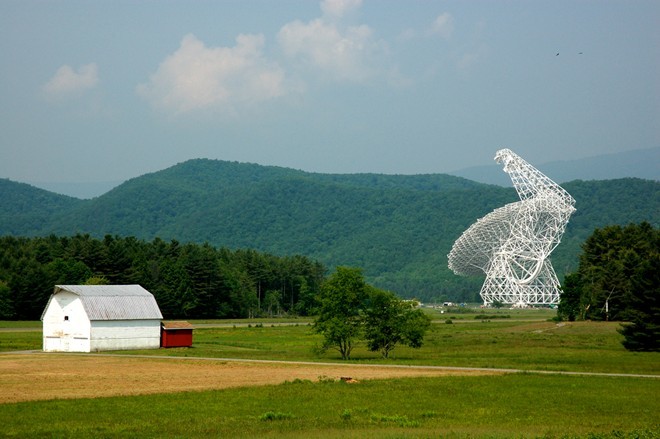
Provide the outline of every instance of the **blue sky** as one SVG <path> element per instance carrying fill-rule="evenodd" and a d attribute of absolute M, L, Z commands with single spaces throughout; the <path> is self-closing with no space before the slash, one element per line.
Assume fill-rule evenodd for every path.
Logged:
<path fill-rule="evenodd" d="M 23 182 L 72 182 L 122 181 L 196 157 L 275 165 L 315 172 L 408 174 L 446 172 L 491 163 L 496 150 L 508 146 L 532 164 L 660 146 L 660 1 L 460 1 L 326 0 L 154 1 L 1 0 L 0 15 L 0 177 Z"/>

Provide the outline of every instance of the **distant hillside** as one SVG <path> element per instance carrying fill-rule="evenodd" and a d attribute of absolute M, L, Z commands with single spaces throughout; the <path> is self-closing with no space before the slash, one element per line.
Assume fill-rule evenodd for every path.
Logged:
<path fill-rule="evenodd" d="M 470 224 L 495 208 L 518 199 L 513 189 L 481 184 L 463 178 L 439 174 L 408 176 L 365 174 L 334 175 L 309 173 L 278 167 L 201 159 L 188 161 L 164 170 L 132 179 L 96 199 L 82 200 L 59 196 L 25 185 L 4 180 L 0 188 L 0 211 L 7 212 L 0 219 L 0 235 L 71 235 L 79 232 L 102 238 L 106 234 L 152 239 L 156 237 L 184 242 L 208 242 L 218 247 L 251 248 L 279 255 L 302 254 L 319 260 L 328 266 L 345 265 L 362 267 L 370 282 L 405 296 L 474 300 L 482 280 L 461 278 L 448 271 L 446 256 L 453 243 Z M 563 185 L 577 200 L 578 211 L 572 219 L 564 240 L 552 258 L 559 273 L 575 268 L 580 245 L 595 228 L 609 224 L 624 224 L 646 220 L 658 227 L 660 207 L 660 183 L 636 178 L 605 181 L 575 181 Z M 43 200 L 33 202 L 31 194 Z M 18 206 L 11 200 L 23 200 Z"/>
<path fill-rule="evenodd" d="M 660 181 L 660 148 L 652 148 L 598 156 L 581 159 L 549 162 L 535 166 L 557 183 L 562 183 L 578 179 L 585 180 L 604 180 L 634 177 L 651 180 Z M 449 173 L 452 175 L 459 176 L 475 181 L 488 184 L 494 184 L 506 187 L 511 187 L 511 181 L 508 175 L 502 171 L 502 166 L 494 162 L 492 165 L 472 167 Z"/>
<path fill-rule="evenodd" d="M 24 235 L 28 236 L 43 233 L 44 228 L 52 220 L 53 216 L 78 206 L 80 200 L 67 196 L 55 194 L 23 183 L 19 183 L 0 178 L 0 235 Z"/>
<path fill-rule="evenodd" d="M 561 183 L 578 179 L 587 180 L 603 180 L 625 178 L 639 178 L 660 181 L 660 148 L 644 149 L 606 155 L 596 156 L 583 159 L 548 162 L 537 167 L 557 182 Z M 58 194 L 62 194 L 81 199 L 90 199 L 102 195 L 120 185 L 123 181 L 83 182 L 27 182 L 31 185 Z M 488 184 L 493 184 L 505 187 L 510 187 L 511 183 L 507 174 L 502 171 L 502 166 L 493 162 L 491 165 L 471 167 L 448 173 L 448 175 L 459 176 L 477 182 Z M 365 178 L 370 179 L 378 174 L 353 174 L 357 179 Z M 328 175 L 329 180 L 343 179 L 346 175 Z M 412 180 L 418 179 L 419 175 L 411 175 Z M 384 179 L 375 179 L 380 183 Z M 403 178 L 407 176 L 397 176 Z"/>

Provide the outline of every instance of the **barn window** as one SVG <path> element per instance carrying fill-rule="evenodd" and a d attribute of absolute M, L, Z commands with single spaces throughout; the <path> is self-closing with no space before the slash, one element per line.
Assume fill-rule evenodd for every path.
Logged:
<path fill-rule="evenodd" d="M 65 321 L 68 321 L 69 320 L 69 316 L 67 315 L 65 315 L 64 318 Z"/>

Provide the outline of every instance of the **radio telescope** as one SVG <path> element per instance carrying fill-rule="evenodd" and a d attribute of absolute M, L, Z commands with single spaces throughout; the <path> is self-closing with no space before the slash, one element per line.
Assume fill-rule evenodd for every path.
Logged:
<path fill-rule="evenodd" d="M 559 282 L 548 257 L 560 241 L 570 217 L 575 210 L 575 201 L 569 193 L 509 149 L 503 149 L 496 152 L 495 160 L 504 165 L 504 171 L 509 175 L 521 200 L 496 209 L 472 225 L 456 240 L 448 257 L 450 269 L 456 274 L 465 276 L 485 273 L 486 277 L 480 293 L 485 306 L 497 301 L 519 307 L 559 303 Z"/>

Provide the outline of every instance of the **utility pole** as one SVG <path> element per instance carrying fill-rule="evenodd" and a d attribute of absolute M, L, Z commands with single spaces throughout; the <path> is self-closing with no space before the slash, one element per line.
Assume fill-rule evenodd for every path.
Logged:
<path fill-rule="evenodd" d="M 605 303 L 605 307 L 606 321 L 609 321 L 609 300 L 612 295 L 614 291 L 614 288 L 613 288 L 606 299 Z"/>

